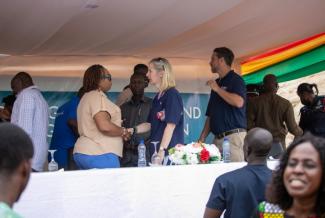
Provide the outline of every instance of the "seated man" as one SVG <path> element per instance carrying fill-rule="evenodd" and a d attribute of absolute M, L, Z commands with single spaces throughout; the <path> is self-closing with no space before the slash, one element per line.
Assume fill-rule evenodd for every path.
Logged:
<path fill-rule="evenodd" d="M 32 142 L 28 135 L 20 128 L 12 124 L 8 123 L 3 123 L 5 124 L 0 124 L 0 218 L 19 218 L 20 216 L 11 209 L 13 205 L 19 198 L 21 194 L 25 188 L 28 182 L 31 170 L 31 166 L 32 158 L 34 153 L 33 146 Z"/>
<path fill-rule="evenodd" d="M 265 195 L 264 195 L 266 184 L 271 180 L 271 170 L 267 167 L 266 162 L 267 156 L 271 148 L 273 139 L 271 133 L 264 129 L 260 128 L 255 128 L 250 130 L 244 140 L 244 154 L 245 160 L 249 163 L 244 167 L 224 174 L 217 178 L 213 186 L 213 188 L 206 206 L 206 209 L 204 214 L 204 218 L 211 218 L 220 217 L 225 209 L 224 218 L 245 218 L 250 217 L 251 213 L 257 206 L 259 202 L 265 200 Z"/>

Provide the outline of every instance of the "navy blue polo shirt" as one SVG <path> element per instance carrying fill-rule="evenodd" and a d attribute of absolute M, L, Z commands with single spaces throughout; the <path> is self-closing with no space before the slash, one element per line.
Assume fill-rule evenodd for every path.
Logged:
<path fill-rule="evenodd" d="M 151 133 L 150 137 L 151 141 L 157 141 L 161 142 L 165 128 L 168 123 L 172 123 L 176 125 L 170 142 L 168 146 L 168 149 L 174 146 L 179 143 L 184 144 L 184 131 L 183 102 L 179 92 L 175 88 L 171 88 L 166 90 L 160 98 L 158 98 L 158 93 L 153 100 L 152 105 L 148 119 L 148 122 L 151 123 Z M 151 145 L 150 153 L 153 154 L 153 146 Z M 160 145 L 160 142 L 157 149 Z"/>
<path fill-rule="evenodd" d="M 211 93 L 206 113 L 206 116 L 210 117 L 210 129 L 212 133 L 216 135 L 224 132 L 239 128 L 247 129 L 246 110 L 246 87 L 244 81 L 241 76 L 237 74 L 233 71 L 230 71 L 224 78 L 215 80 L 219 86 L 228 92 L 232 93 L 237 94 L 243 98 L 244 102 L 243 107 L 239 108 L 230 105 L 218 95 L 215 91 L 211 90 Z"/>
<path fill-rule="evenodd" d="M 208 201 L 206 207 L 212 209 L 223 211 L 226 210 L 224 217 L 227 218 L 246 218 L 251 216 L 253 211 L 254 211 L 259 203 L 265 200 L 265 194 L 266 185 L 271 181 L 272 171 L 265 165 L 248 165 L 244 167 L 224 174 L 218 177 L 215 182 Z"/>

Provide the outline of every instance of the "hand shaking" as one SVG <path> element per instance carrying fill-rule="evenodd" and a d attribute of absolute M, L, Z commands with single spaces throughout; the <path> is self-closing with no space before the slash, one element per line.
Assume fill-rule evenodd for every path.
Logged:
<path fill-rule="evenodd" d="M 132 135 L 129 129 L 126 129 L 124 128 L 122 136 L 122 139 L 125 141 L 129 141 L 130 140 Z"/>

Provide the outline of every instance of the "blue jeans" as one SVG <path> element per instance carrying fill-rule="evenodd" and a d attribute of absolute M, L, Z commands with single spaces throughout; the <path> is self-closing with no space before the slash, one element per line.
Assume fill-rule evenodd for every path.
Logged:
<path fill-rule="evenodd" d="M 109 153 L 100 155 L 88 155 L 79 153 L 75 153 L 73 156 L 75 161 L 78 168 L 83 170 L 88 169 L 99 168 L 97 169 L 112 168 L 119 168 L 120 166 L 119 157 L 113 153 Z"/>

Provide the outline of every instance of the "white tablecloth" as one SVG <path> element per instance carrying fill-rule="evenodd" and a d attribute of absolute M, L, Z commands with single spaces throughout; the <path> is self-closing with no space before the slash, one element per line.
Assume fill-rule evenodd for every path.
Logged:
<path fill-rule="evenodd" d="M 168 217 L 177 218 L 202 217 L 204 212 L 205 206 L 215 179 L 220 175 L 224 173 L 244 166 L 247 163 L 241 162 L 242 163 L 215 164 L 182 166 L 131 168 L 62 172 L 32 173 L 29 183 L 19 202 L 14 205 L 14 209 L 25 218 L 93 218 L 108 217 L 117 218 L 121 217 L 126 218 L 148 217 L 159 218 L 164 218 Z M 277 162 L 268 162 L 269 167 L 273 169 Z"/>

